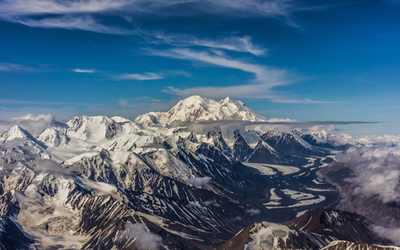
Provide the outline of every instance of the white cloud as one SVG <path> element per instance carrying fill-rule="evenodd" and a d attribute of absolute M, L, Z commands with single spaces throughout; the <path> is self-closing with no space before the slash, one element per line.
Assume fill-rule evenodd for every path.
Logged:
<path fill-rule="evenodd" d="M 193 185 L 197 187 L 207 184 L 208 184 L 211 179 L 211 177 L 197 177 L 193 178 L 190 178 L 186 180 L 186 183 Z"/>
<path fill-rule="evenodd" d="M 271 91 L 271 88 L 269 84 L 247 84 L 243 85 L 232 86 L 222 87 L 200 87 L 181 89 L 171 87 L 167 87 L 167 89 L 164 89 L 163 92 L 175 95 L 182 97 L 188 97 L 194 95 L 198 95 L 209 98 L 216 99 L 224 98 L 228 96 L 232 98 L 238 98 L 236 99 L 245 98 L 261 98 L 265 99 L 276 98 L 277 94 Z"/>
<path fill-rule="evenodd" d="M 155 104 L 165 105 L 166 104 L 160 101 L 162 100 L 146 97 L 138 97 L 140 98 L 128 99 L 121 99 L 119 100 L 119 104 L 124 107 L 135 108 L 139 108 L 145 106 L 152 106 Z M 146 103 L 146 105 L 142 105 L 145 103 Z"/>
<path fill-rule="evenodd" d="M 277 103 L 294 104 L 323 104 L 336 103 L 338 102 L 326 101 L 320 101 L 308 99 L 301 100 L 291 99 L 272 99 L 272 101 Z"/>
<path fill-rule="evenodd" d="M 200 52 L 189 49 L 184 49 L 176 48 L 164 51 L 154 50 L 148 50 L 148 53 L 152 55 L 194 61 L 216 66 L 235 69 L 255 74 L 255 84 L 250 84 L 221 87 L 200 87 L 181 89 L 169 87 L 163 91 L 165 92 L 183 97 L 194 95 L 198 95 L 210 98 L 223 98 L 227 96 L 234 98 L 266 98 L 270 99 L 277 98 L 281 98 L 278 94 L 270 90 L 275 87 L 289 84 L 290 82 L 286 80 L 288 73 L 284 70 L 280 70 L 261 65 L 248 63 L 238 60 L 229 58 L 219 55 L 214 55 L 207 52 Z"/>
<path fill-rule="evenodd" d="M 252 208 L 244 211 L 247 213 L 252 214 L 257 215 L 255 214 L 260 214 L 261 211 L 258 209 L 257 209 Z"/>
<path fill-rule="evenodd" d="M 15 72 L 28 71 L 26 72 L 34 71 L 34 69 L 30 67 L 25 66 L 17 64 L 9 63 L 1 63 L 0 61 L 0 71 L 6 72 L 10 72 L 17 71 Z"/>
<path fill-rule="evenodd" d="M 138 13 L 153 15 L 163 15 L 168 16 L 175 15 L 192 15 L 198 13 L 211 13 L 216 15 L 247 16 L 253 17 L 256 16 L 267 17 L 280 19 L 292 26 L 299 26 L 292 19 L 292 13 L 299 11 L 314 11 L 323 9 L 330 5 L 316 6 L 308 6 L 303 3 L 295 1 L 257 0 L 249 0 L 245 1 L 239 0 L 151 0 L 134 1 L 124 0 L 113 1 L 107 0 L 70 0 L 66 1 L 52 0 L 4 0 L 0 2 L 0 18 L 7 21 L 21 23 L 32 27 L 55 28 L 78 29 L 105 33 L 120 34 L 128 32 L 116 27 L 109 27 L 101 24 L 86 15 L 101 14 L 104 16 L 115 17 L 135 16 Z M 44 15 L 52 15 L 56 17 L 50 18 L 39 19 L 37 18 Z M 184 6 L 186 11 L 179 10 Z M 209 44 L 206 46 L 215 46 L 215 44 Z"/>
<path fill-rule="evenodd" d="M 22 15 L 55 14 L 100 13 L 117 11 L 134 12 L 148 12 L 153 13 L 162 11 L 168 14 L 174 11 L 174 8 L 184 5 L 191 5 L 191 9 L 204 12 L 213 13 L 252 15 L 269 16 L 288 16 L 291 12 L 295 10 L 294 6 L 291 1 L 278 1 L 272 0 L 266 1 L 250 0 L 246 1 L 234 0 L 222 0 L 218 1 L 206 0 L 153 0 L 135 1 L 121 0 L 117 1 L 103 0 L 72 0 L 68 1 L 46 0 L 3 0 L 0 5 L 0 15 Z M 186 13 L 173 13 L 177 15 Z"/>
<path fill-rule="evenodd" d="M 354 172 L 355 176 L 347 180 L 358 185 L 354 192 L 357 194 L 362 194 L 368 196 L 378 194 L 383 202 L 392 202 L 390 201 L 400 202 L 400 144 L 393 144 L 389 146 L 385 145 L 377 145 L 369 147 L 362 147 L 360 148 L 354 147 L 348 150 L 344 153 L 336 156 L 337 162 L 347 163 L 352 171 Z"/>
<path fill-rule="evenodd" d="M 247 36 L 243 37 L 230 37 L 225 39 L 221 41 L 203 40 L 199 39 L 195 39 L 190 43 L 188 44 L 193 44 L 193 45 L 213 48 L 222 49 L 233 51 L 243 52 L 247 52 L 257 56 L 265 55 L 267 51 L 267 49 L 262 48 L 259 46 L 253 44 L 251 40 L 252 40 L 252 38 Z"/>
<path fill-rule="evenodd" d="M 109 115 L 110 116 L 118 115 L 133 120 L 136 116 L 141 115 L 148 112 L 155 111 L 153 112 L 165 111 L 169 110 L 172 106 L 176 104 L 179 100 L 162 101 L 162 100 L 146 97 L 141 97 L 137 98 L 127 99 L 122 99 L 118 100 L 119 106 L 106 109 L 102 108 L 97 111 L 96 113 Z"/>
<path fill-rule="evenodd" d="M 69 102 L 71 103 L 65 102 L 52 102 L 34 101 L 30 101 L 16 100 L 4 99 L 0 99 L 0 104 L 11 104 L 30 105 L 44 105 L 48 106 L 55 105 L 66 105 L 77 106 L 96 105 L 100 105 L 98 104 L 81 103 L 77 103 Z"/>
<path fill-rule="evenodd" d="M 221 39 L 212 40 L 208 39 L 200 39 L 196 37 L 187 35 L 168 35 L 161 32 L 158 32 L 149 34 L 149 39 L 156 38 L 151 42 L 156 43 L 163 43 L 175 46 L 188 47 L 194 46 L 211 48 L 212 49 L 220 49 L 239 52 L 243 52 L 250 53 L 256 56 L 261 56 L 266 54 L 268 50 L 258 45 L 253 44 L 252 37 L 248 36 L 241 37 L 233 36 Z"/>
<path fill-rule="evenodd" d="M 386 228 L 382 226 L 373 225 L 372 228 L 373 231 L 379 236 L 383 238 L 391 240 L 395 245 L 400 246 L 400 228 Z"/>
<path fill-rule="evenodd" d="M 219 87 L 205 87 L 183 88 L 167 87 L 164 92 L 183 97 L 187 97 L 193 95 L 198 95 L 210 98 L 223 98 L 227 96 L 234 98 L 253 98 L 270 99 L 274 102 L 281 103 L 304 104 L 318 104 L 335 103 L 337 102 L 306 99 L 302 100 L 287 99 L 273 90 L 276 87 L 290 84 L 294 81 L 288 79 L 290 74 L 287 70 L 273 68 L 263 65 L 248 63 L 238 59 L 232 59 L 222 53 L 216 53 L 212 54 L 206 51 L 198 51 L 186 48 L 176 48 L 167 50 L 155 50 L 149 49 L 147 50 L 150 55 L 167 57 L 176 59 L 187 60 L 194 62 L 198 62 L 210 65 L 234 69 L 254 74 L 255 78 L 252 84 L 247 84 Z"/>
<path fill-rule="evenodd" d="M 135 74 L 137 73 L 131 74 L 122 74 L 117 76 L 116 78 L 120 80 L 157 80 L 162 79 L 165 77 L 157 73 L 149 72 L 147 72 L 143 74 Z"/>
<path fill-rule="evenodd" d="M 81 69 L 77 68 L 71 71 L 74 71 L 72 72 L 81 73 L 94 73 L 97 71 L 93 69 Z"/>
<path fill-rule="evenodd" d="M 55 117 L 53 114 L 41 115 L 36 115 L 30 114 L 25 116 L 14 118 L 7 120 L 0 121 L 0 133 L 2 133 L 6 131 L 11 127 L 15 125 L 18 125 L 27 131 L 34 136 L 37 136 L 47 128 L 53 125 L 56 121 Z"/>
<path fill-rule="evenodd" d="M 64 16 L 51 17 L 39 19 L 35 19 L 24 17 L 4 17 L 2 18 L 8 21 L 18 23 L 31 27 L 50 28 L 75 29 L 83 30 L 101 33 L 107 34 L 128 35 L 135 35 L 138 33 L 134 30 L 127 30 L 120 27 L 110 26 L 104 25 L 99 22 L 89 15 L 78 15 L 80 16 L 72 15 L 62 15 Z"/>
<path fill-rule="evenodd" d="M 103 0 L 74 0 L 68 1 L 46 0 L 5 0 L 0 3 L 0 14 L 8 16 L 34 15 L 47 14 L 60 14 L 83 13 L 92 13 L 116 10 L 119 10 L 123 8 L 128 5 L 130 1 L 122 0 L 117 1 Z"/>
<path fill-rule="evenodd" d="M 212 55 L 207 52 L 202 51 L 200 52 L 194 50 L 188 49 L 174 48 L 176 49 L 172 49 L 163 51 L 155 50 L 148 50 L 149 54 L 153 55 L 179 59 L 186 60 L 196 61 L 217 66 L 229 68 L 236 69 L 247 72 L 252 73 L 256 76 L 256 80 L 260 82 L 267 83 L 272 87 L 287 84 L 287 82 L 283 82 L 282 78 L 286 75 L 286 71 L 284 70 L 273 69 L 269 67 L 260 65 L 243 62 L 239 60 L 231 59 L 217 55 Z"/>
<path fill-rule="evenodd" d="M 179 76 L 190 77 L 191 75 L 190 73 L 185 71 L 179 70 L 165 70 L 167 71 L 157 72 L 146 72 L 143 74 L 134 73 L 132 74 L 127 73 L 114 75 L 114 79 L 119 80 L 155 80 L 164 79 L 165 77 L 172 76 Z"/>
<path fill-rule="evenodd" d="M 146 225 L 142 223 L 137 223 L 133 224 L 133 223 L 128 222 L 124 224 L 124 230 L 120 230 L 116 236 L 116 241 L 122 242 L 129 241 L 135 249 L 143 249 L 154 250 L 159 249 L 160 244 L 162 244 L 162 238 L 159 236 L 150 232 Z"/>

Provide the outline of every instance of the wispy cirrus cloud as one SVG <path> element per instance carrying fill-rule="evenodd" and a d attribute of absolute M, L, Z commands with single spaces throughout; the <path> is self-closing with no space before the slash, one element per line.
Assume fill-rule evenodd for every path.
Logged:
<path fill-rule="evenodd" d="M 198 51 L 187 49 L 176 48 L 174 49 L 166 50 L 162 51 L 158 50 L 148 50 L 149 55 L 168 57 L 178 59 L 204 63 L 209 65 L 234 69 L 254 74 L 255 78 L 253 84 L 248 84 L 220 87 L 198 87 L 182 89 L 171 87 L 164 90 L 164 92 L 184 97 L 194 95 L 195 94 L 211 98 L 220 98 L 228 96 L 235 98 L 264 98 L 268 99 L 275 98 L 282 98 L 271 89 L 278 86 L 286 85 L 292 83 L 287 78 L 288 73 L 284 70 L 275 69 L 262 65 L 244 62 L 237 59 L 232 59 L 224 56 L 203 51 Z"/>
<path fill-rule="evenodd" d="M 242 71 L 252 73 L 255 75 L 256 81 L 266 84 L 268 83 L 270 87 L 277 86 L 287 84 L 283 79 L 287 72 L 284 70 L 274 69 L 267 66 L 257 64 L 247 63 L 240 60 L 235 59 L 231 59 L 220 55 L 211 54 L 205 51 L 198 51 L 190 49 L 174 48 L 176 49 L 162 50 L 154 50 L 150 49 L 146 51 L 151 55 L 166 57 L 185 60 L 195 61 L 216 66 L 241 70 Z"/>
<path fill-rule="evenodd" d="M 0 13 L 5 13 L 8 15 L 23 15 L 46 14 L 59 14 L 82 13 L 100 13 L 116 11 L 135 12 L 166 12 L 165 14 L 172 12 L 176 15 L 183 15 L 182 11 L 175 14 L 174 9 L 184 6 L 186 6 L 188 10 L 205 12 L 210 13 L 231 13 L 252 15 L 256 14 L 266 16 L 287 15 L 297 9 L 294 1 L 281 1 L 271 0 L 267 1 L 251 0 L 246 1 L 234 0 L 222 0 L 218 1 L 206 0 L 151 0 L 135 1 L 121 0 L 117 1 L 103 0 L 72 0 L 68 1 L 46 0 L 3 0 L 0 5 L 1 9 Z"/>
<path fill-rule="evenodd" d="M 18 100 L 4 99 L 0 99 L 0 104 L 8 105 L 27 105 L 50 106 L 59 105 L 78 106 L 97 105 L 101 105 L 99 104 L 82 103 L 72 102 L 54 102 L 36 101 L 32 101 Z"/>
<path fill-rule="evenodd" d="M 12 22 L 20 23 L 31 27 L 54 28 L 77 29 L 110 34 L 130 34 L 131 31 L 103 24 L 92 16 L 96 14 L 100 14 L 104 17 L 113 17 L 136 16 L 137 14 L 169 16 L 191 16 L 194 14 L 209 13 L 217 15 L 232 16 L 248 16 L 252 17 L 256 16 L 281 19 L 289 25 L 294 26 L 299 26 L 292 20 L 293 13 L 300 11 L 313 11 L 323 9 L 330 4 L 310 5 L 306 2 L 275 0 L 249 0 L 245 1 L 239 0 L 149 0 L 135 1 L 121 0 L 117 1 L 103 0 L 70 0 L 66 1 L 52 0 L 4 0 L 0 2 L 0 19 Z M 186 11 L 181 11 L 183 7 Z"/>
<path fill-rule="evenodd" d="M 117 26 L 113 26 L 101 24 L 100 22 L 89 15 L 62 15 L 62 16 L 39 18 L 41 19 L 36 19 L 24 16 L 10 17 L 2 18 L 10 22 L 19 23 L 30 27 L 43 28 L 57 28 L 75 30 L 73 29 L 89 31 L 106 34 L 123 35 L 136 35 L 138 34 L 136 30 L 127 30 Z"/>
<path fill-rule="evenodd" d="M 125 117 L 134 119 L 138 116 L 148 112 L 154 112 L 167 111 L 179 101 L 175 99 L 167 101 L 162 100 L 149 97 L 140 97 L 128 99 L 126 98 L 118 100 L 119 105 L 117 108 L 119 114 Z M 147 105 L 142 105 L 145 103 Z"/>
<path fill-rule="evenodd" d="M 167 87 L 163 92 L 182 97 L 186 97 L 194 95 L 199 95 L 203 97 L 219 99 L 228 96 L 234 98 L 254 98 L 267 99 L 276 98 L 280 96 L 271 90 L 271 87 L 267 84 L 246 84 L 244 85 L 231 86 L 223 87 L 198 87 L 181 89 L 172 87 Z"/>
<path fill-rule="evenodd" d="M 162 32 L 157 32 L 153 33 L 150 33 L 148 37 L 154 43 L 161 43 L 175 46 L 180 47 L 204 47 L 212 49 L 220 49 L 239 52 L 244 52 L 252 54 L 258 56 L 266 55 L 268 51 L 267 49 L 253 43 L 252 41 L 252 37 L 248 36 L 239 37 L 235 36 L 228 37 L 221 39 L 217 39 L 213 40 L 209 39 L 200 39 L 196 37 L 188 35 L 177 34 L 171 35 L 172 34 L 167 35 Z M 142 32 L 143 34 L 146 32 Z"/>
<path fill-rule="evenodd" d="M 68 1 L 46 0 L 5 0 L 0 3 L 0 14 L 3 16 L 16 16 L 29 15 L 52 14 L 60 14 L 83 13 L 95 13 L 107 11 L 118 10 L 130 5 L 130 1 L 124 0 L 115 1 L 105 0 L 74 0 Z"/>
<path fill-rule="evenodd" d="M 73 69 L 72 72 L 81 73 L 93 73 L 97 72 L 96 70 L 92 69 L 85 69 L 75 68 L 77 69 Z"/>
<path fill-rule="evenodd" d="M 142 74 L 136 73 L 115 74 L 113 78 L 117 80 L 157 80 L 172 76 L 179 76 L 190 77 L 191 75 L 190 73 L 185 71 L 179 70 L 164 70 L 166 71 L 156 72 L 146 72 Z"/>
<path fill-rule="evenodd" d="M 323 104 L 336 103 L 338 102 L 330 101 L 322 101 L 307 99 L 300 100 L 294 99 L 272 99 L 273 102 L 277 103 L 294 104 Z"/>
<path fill-rule="evenodd" d="M 123 74 L 116 76 L 116 79 L 121 80 L 157 80 L 162 79 L 165 77 L 157 73 L 149 72 L 147 72 L 143 74 L 136 74 L 138 73 L 130 74 Z"/>
<path fill-rule="evenodd" d="M 0 61 L 0 71 L 7 72 L 31 72 L 35 71 L 34 68 L 31 67 L 18 64 L 8 63 L 1 63 Z"/>
<path fill-rule="evenodd" d="M 265 65 L 244 62 L 238 59 L 233 59 L 223 54 L 212 54 L 206 51 L 200 51 L 184 48 L 177 48 L 168 50 L 147 50 L 150 55 L 168 57 L 178 59 L 204 63 L 209 65 L 234 69 L 254 74 L 255 78 L 251 84 L 245 84 L 229 86 L 216 87 L 212 86 L 202 87 L 183 88 L 169 87 L 163 90 L 164 92 L 182 97 L 187 97 L 193 95 L 199 95 L 210 98 L 222 98 L 228 96 L 235 98 L 252 98 L 269 99 L 274 102 L 279 103 L 306 104 L 322 104 L 335 103 L 337 102 L 306 99 L 300 100 L 290 99 L 278 93 L 274 88 L 291 84 L 296 81 L 287 70 L 271 68 Z"/>

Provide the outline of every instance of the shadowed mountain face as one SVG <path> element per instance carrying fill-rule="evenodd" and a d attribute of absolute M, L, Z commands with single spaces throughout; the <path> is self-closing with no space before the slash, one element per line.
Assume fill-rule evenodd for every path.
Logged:
<path fill-rule="evenodd" d="M 339 240 L 344 240 L 354 242 L 377 243 L 381 242 L 377 237 L 369 228 L 371 223 L 366 218 L 355 213 L 337 210 L 316 208 L 307 212 L 299 217 L 286 223 L 286 225 L 291 225 L 304 231 L 315 233 L 327 237 L 333 237 Z"/>
<path fill-rule="evenodd" d="M 11 192 L 7 192 L 0 197 L 0 249 L 27 249 L 34 243 L 34 239 L 30 236 L 24 232 L 20 225 L 15 220 L 16 215 L 18 215 L 20 208 L 17 202 L 13 199 L 13 195 Z"/>
<path fill-rule="evenodd" d="M 400 248 L 391 246 L 383 246 L 371 244 L 362 243 L 358 242 L 334 241 L 336 242 L 333 242 L 329 245 L 321 249 L 322 250 L 399 250 Z"/>
<path fill-rule="evenodd" d="M 252 153 L 248 156 L 247 161 L 247 162 L 254 163 L 263 163 L 282 164 L 289 164 L 295 162 L 289 156 L 285 156 L 284 154 L 277 151 L 266 143 L 261 140 L 260 140 L 252 151 Z"/>
<path fill-rule="evenodd" d="M 232 156 L 239 161 L 246 161 L 253 152 L 253 150 L 247 143 L 243 137 L 240 133 L 239 130 L 235 130 L 237 131 L 234 131 L 234 136 L 235 142 L 232 149 Z"/>
<path fill-rule="evenodd" d="M 218 248 L 218 250 L 237 249 L 256 249 L 260 250 L 275 249 L 279 250 L 294 249 L 320 249 L 330 244 L 335 247 L 337 247 L 334 243 L 340 240 L 347 241 L 351 249 L 357 249 L 358 243 L 353 245 L 349 244 L 354 242 L 377 243 L 388 243 L 384 242 L 373 233 L 372 233 L 368 227 L 370 225 L 366 218 L 357 214 L 338 210 L 316 208 L 309 211 L 284 225 L 264 222 L 251 225 L 243 229 L 237 234 Z M 334 249 L 348 249 L 346 248 L 331 248 Z"/>
<path fill-rule="evenodd" d="M 242 230 L 231 239 L 216 249 L 221 250 L 226 250 L 230 249 L 233 250 L 256 249 L 262 250 L 273 249 L 292 250 L 297 249 L 312 250 L 316 250 L 327 244 L 328 241 L 318 235 L 307 233 L 296 228 L 295 227 L 272 223 L 263 222 L 250 225 Z"/>

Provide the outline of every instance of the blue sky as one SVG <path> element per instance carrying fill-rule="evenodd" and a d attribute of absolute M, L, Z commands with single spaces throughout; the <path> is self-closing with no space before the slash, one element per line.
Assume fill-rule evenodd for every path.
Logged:
<path fill-rule="evenodd" d="M 178 100 L 194 94 L 218 100 L 227 96 L 241 100 L 265 117 L 288 118 L 305 121 L 378 121 L 378 124 L 337 126 L 350 134 L 400 134 L 400 28 L 400 1 L 361 1 L 221 0 L 138 0 L 134 1 L 90 0 L 0 0 L 0 118 L 4 119 L 29 114 L 52 113 L 61 118 L 68 119 L 75 115 L 119 115 L 131 119 L 147 111 L 166 111 Z"/>

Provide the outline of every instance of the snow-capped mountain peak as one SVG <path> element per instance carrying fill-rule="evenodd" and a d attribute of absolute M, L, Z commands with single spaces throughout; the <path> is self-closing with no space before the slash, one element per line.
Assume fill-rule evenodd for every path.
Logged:
<path fill-rule="evenodd" d="M 67 122 L 68 127 L 68 133 L 67 131 L 68 136 L 75 137 L 83 140 L 96 141 L 100 141 L 113 138 L 121 130 L 121 126 L 117 122 L 110 118 L 106 116 L 83 116 L 81 117 L 75 117 Z"/>
<path fill-rule="evenodd" d="M 8 142 L 15 139 L 27 139 L 34 140 L 33 136 L 28 132 L 19 126 L 18 125 L 14 125 L 7 131 L 2 134 L 0 138 L 0 141 L 4 143 Z"/>
<path fill-rule="evenodd" d="M 135 122 L 143 125 L 166 124 L 170 124 L 174 122 L 191 122 L 197 120 L 204 120 L 208 121 L 219 120 L 237 120 L 260 121 L 265 121 L 266 119 L 256 113 L 240 101 L 233 100 L 229 97 L 223 99 L 218 102 L 214 100 L 201 97 L 197 95 L 195 95 L 180 101 L 167 112 L 151 112 L 140 116 L 135 119 Z"/>
<path fill-rule="evenodd" d="M 39 140 L 47 144 L 55 147 L 61 145 L 65 145 L 68 143 L 69 139 L 66 134 L 67 133 L 67 129 L 62 127 L 59 128 L 55 127 L 49 127 L 51 128 L 47 128 L 38 136 L 38 140 Z"/>

